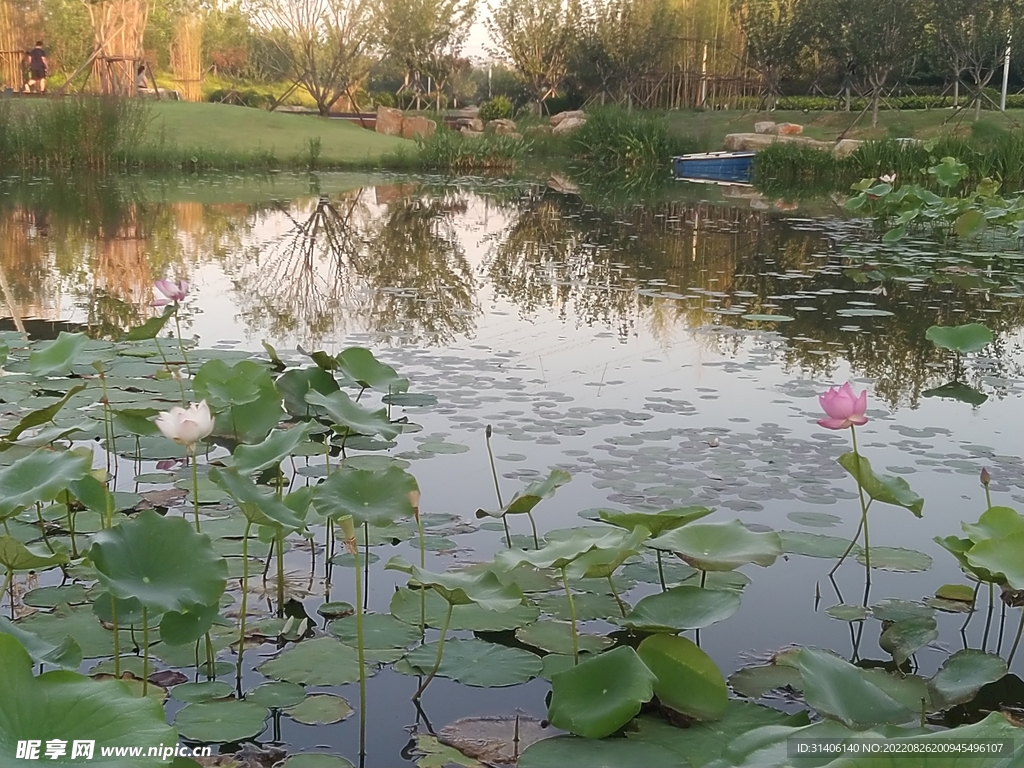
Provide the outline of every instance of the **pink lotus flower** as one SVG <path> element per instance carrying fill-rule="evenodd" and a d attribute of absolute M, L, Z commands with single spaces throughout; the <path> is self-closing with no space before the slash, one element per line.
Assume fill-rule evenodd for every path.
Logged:
<path fill-rule="evenodd" d="M 867 404 L 867 395 L 866 390 L 862 391 L 859 396 L 855 394 L 849 382 L 838 388 L 831 388 L 825 393 L 819 396 L 819 401 L 828 418 L 817 421 L 819 425 L 829 429 L 838 430 L 866 423 L 868 419 L 865 415 Z"/>
<path fill-rule="evenodd" d="M 189 285 L 188 281 L 180 280 L 175 283 L 164 279 L 155 281 L 154 288 L 165 297 L 152 300 L 151 306 L 155 307 L 159 307 L 178 302 L 183 301 L 188 293 Z"/>

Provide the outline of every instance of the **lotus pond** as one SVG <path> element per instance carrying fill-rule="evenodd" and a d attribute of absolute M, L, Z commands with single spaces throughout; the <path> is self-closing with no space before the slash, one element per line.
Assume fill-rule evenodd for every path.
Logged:
<path fill-rule="evenodd" d="M 19 766 L 19 741 L 96 740 L 94 760 L 56 753 L 48 764 L 367 768 L 517 765 L 521 768 L 824 767 L 1024 766 L 1024 429 L 1024 257 L 1011 230 L 994 227 L 962 237 L 905 229 L 897 239 L 829 203 L 803 210 L 737 189 L 677 188 L 653 201 L 570 191 L 567 184 L 341 175 L 123 181 L 72 187 L 44 181 L 0 188 L 3 387 L 0 391 L 0 767 Z M 99 748 L 176 744 L 211 747 L 216 758 L 102 756 Z M 792 754 L 793 745 L 867 742 L 902 746 L 888 755 Z"/>

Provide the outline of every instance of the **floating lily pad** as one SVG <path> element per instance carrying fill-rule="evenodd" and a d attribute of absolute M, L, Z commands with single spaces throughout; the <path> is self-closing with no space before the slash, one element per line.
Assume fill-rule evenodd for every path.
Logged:
<path fill-rule="evenodd" d="M 359 664 L 356 650 L 332 638 L 322 637 L 301 642 L 258 667 L 259 672 L 270 678 L 305 685 L 341 685 L 359 680 Z"/>
<path fill-rule="evenodd" d="M 348 760 L 344 758 L 332 755 L 309 753 L 303 753 L 290 756 L 284 761 L 282 768 L 354 768 L 353 764 Z"/>
<path fill-rule="evenodd" d="M 880 621 L 897 622 L 914 618 L 931 618 L 934 613 L 933 609 L 919 602 L 896 599 L 888 599 L 871 606 L 871 614 Z"/>
<path fill-rule="evenodd" d="M 364 648 L 377 651 L 403 650 L 421 637 L 417 627 L 402 621 L 389 614 L 368 613 L 362 617 L 363 640 Z M 357 644 L 357 617 L 353 615 L 330 622 L 328 630 L 344 643 L 354 648 Z M 398 653 L 396 659 L 402 654 Z"/>
<path fill-rule="evenodd" d="M 233 693 L 233 687 L 222 681 L 208 681 L 204 682 L 183 683 L 172 688 L 169 693 L 176 699 L 186 703 L 200 703 L 209 701 L 230 698 Z"/>
<path fill-rule="evenodd" d="M 453 610 L 450 628 L 454 630 L 483 631 L 494 631 L 513 630 L 531 623 L 536 620 L 540 612 L 537 607 L 530 605 L 518 605 L 511 609 L 498 611 L 488 610 L 476 605 L 456 605 Z M 402 587 L 393 594 L 390 605 L 390 613 L 403 622 L 418 627 L 420 623 L 421 610 L 420 591 Z M 427 626 L 438 628 L 442 626 L 447 609 L 447 605 L 442 597 L 432 590 L 428 590 L 425 597 Z"/>
<path fill-rule="evenodd" d="M 316 725 L 337 723 L 348 718 L 354 711 L 347 701 L 341 697 L 329 694 L 313 694 L 306 697 L 298 704 L 286 710 L 286 714 L 298 722 L 309 725 Z"/>
<path fill-rule="evenodd" d="M 657 744 L 636 743 L 622 739 L 601 740 L 568 736 L 558 736 L 540 740 L 527 749 L 519 759 L 517 768 L 566 768 L 573 766 L 591 768 L 636 768 L 641 765 L 650 768 L 675 768 L 682 763 L 679 755 Z"/>
<path fill-rule="evenodd" d="M 509 648 L 476 639 L 450 639 L 445 642 L 442 659 L 438 675 L 451 678 L 465 685 L 477 687 L 503 687 L 523 683 L 539 674 L 542 666 L 540 658 L 535 654 L 515 648 Z M 409 665 L 425 673 L 433 668 L 437 654 L 437 642 L 432 642 L 416 648 L 406 656 Z"/>
<path fill-rule="evenodd" d="M 41 587 L 27 592 L 21 600 L 27 605 L 39 608 L 52 608 L 60 604 L 74 605 L 87 602 L 88 598 L 84 587 L 79 584 L 69 584 L 64 586 Z"/>
<path fill-rule="evenodd" d="M 779 531 L 778 535 L 784 552 L 811 557 L 831 559 L 837 559 L 843 556 L 848 550 L 853 554 L 860 553 L 861 547 L 854 542 L 851 549 L 851 541 L 844 538 L 804 532 L 786 531 Z"/>
<path fill-rule="evenodd" d="M 1000 656 L 973 649 L 962 649 L 951 656 L 945 661 L 940 669 L 928 683 L 938 709 L 945 709 L 970 701 L 983 686 L 1000 680 L 1007 672 L 1006 662 Z"/>
<path fill-rule="evenodd" d="M 932 564 L 932 558 L 925 553 L 916 550 L 888 547 L 871 547 L 871 568 L 900 572 L 919 572 L 928 570 Z M 857 554 L 857 560 L 862 564 L 866 564 L 865 555 L 862 551 Z"/>
<path fill-rule="evenodd" d="M 862 605 L 838 604 L 825 609 L 825 613 L 832 618 L 846 622 L 853 622 L 862 621 L 870 615 L 870 611 Z"/>
<path fill-rule="evenodd" d="M 523 643 L 551 653 L 560 654 L 571 654 L 573 650 L 573 636 L 571 623 L 558 621 L 541 620 L 516 630 L 516 638 Z M 593 653 L 597 653 L 613 644 L 613 639 L 606 637 L 583 633 L 579 633 L 577 639 L 579 650 Z"/>
<path fill-rule="evenodd" d="M 838 516 L 826 513 L 812 512 L 793 512 L 786 515 L 790 521 L 799 525 L 816 528 L 829 528 L 842 524 L 843 519 Z"/>
<path fill-rule="evenodd" d="M 262 684 L 246 693 L 245 700 L 272 709 L 288 708 L 294 706 L 303 700 L 305 696 L 305 689 L 298 684 L 286 682 L 269 682 Z"/>
<path fill-rule="evenodd" d="M 745 320 L 756 322 L 792 322 L 795 318 L 791 316 L 778 314 L 755 314 L 745 314 L 740 317 Z"/>
<path fill-rule="evenodd" d="M 780 664 L 770 664 L 761 666 L 749 667 L 737 671 L 729 679 L 729 684 L 736 693 L 745 697 L 757 699 L 776 689 L 787 688 L 797 691 L 802 690 L 802 679 L 798 670 L 791 666 Z"/>
<path fill-rule="evenodd" d="M 901 665 L 917 652 L 938 638 L 938 631 L 935 619 L 931 617 L 916 617 L 897 621 L 884 630 L 879 640 L 880 647 L 892 655 L 897 665 Z"/>
<path fill-rule="evenodd" d="M 178 712 L 175 718 L 175 724 L 180 735 L 186 738 L 202 742 L 232 742 L 256 736 L 264 730 L 268 710 L 254 703 L 234 700 L 220 700 L 189 704 Z"/>

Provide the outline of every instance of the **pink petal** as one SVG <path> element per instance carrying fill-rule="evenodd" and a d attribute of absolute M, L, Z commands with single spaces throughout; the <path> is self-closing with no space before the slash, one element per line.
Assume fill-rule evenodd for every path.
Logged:
<path fill-rule="evenodd" d="M 855 414 L 850 416 L 847 420 L 851 425 L 855 425 L 860 426 L 868 422 L 868 418 L 862 414 Z"/>
<path fill-rule="evenodd" d="M 856 400 L 854 407 L 854 413 L 857 414 L 863 415 L 867 407 L 867 392 L 865 388 Z"/>
<path fill-rule="evenodd" d="M 845 429 L 848 425 L 846 419 L 835 418 L 819 420 L 817 423 L 824 428 L 835 430 Z"/>
<path fill-rule="evenodd" d="M 172 282 L 162 279 L 155 281 L 154 285 L 155 289 L 161 293 L 166 297 L 171 298 L 175 291 L 176 287 Z"/>
<path fill-rule="evenodd" d="M 168 299 L 154 299 L 150 304 L 150 306 L 155 308 L 162 307 L 168 305 L 173 302 Z"/>

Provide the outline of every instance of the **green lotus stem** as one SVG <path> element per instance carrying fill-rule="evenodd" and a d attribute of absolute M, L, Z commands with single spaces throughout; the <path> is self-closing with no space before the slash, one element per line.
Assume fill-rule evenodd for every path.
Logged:
<path fill-rule="evenodd" d="M 533 537 L 535 545 L 535 549 L 539 550 L 540 549 L 538 536 L 537 529 L 534 518 L 531 512 L 526 512 L 531 525 Z"/>
<path fill-rule="evenodd" d="M 197 533 L 201 533 L 199 514 L 199 499 L 198 476 L 198 462 L 194 443 L 189 450 L 191 454 L 193 490 L 193 494 L 195 525 Z"/>
<path fill-rule="evenodd" d="M 363 596 L 364 603 L 362 608 L 366 611 L 368 602 L 369 562 L 368 521 L 364 521 L 364 538 L 365 558 L 363 563 L 364 573 L 364 580 L 366 587 Z M 358 559 L 356 565 L 358 568 Z"/>
<path fill-rule="evenodd" d="M 705 588 L 707 577 L 707 570 L 701 570 L 700 588 L 703 589 Z"/>
<path fill-rule="evenodd" d="M 444 643 L 454 608 L 454 604 L 449 602 L 445 618 L 443 622 L 439 639 L 437 653 L 434 665 L 430 672 L 413 696 L 413 700 L 418 700 L 426 688 L 436 675 L 441 665 Z"/>
<path fill-rule="evenodd" d="M 1001 651 L 1004 638 L 1004 633 L 1006 620 L 1007 606 L 1006 601 L 1001 601 L 1001 611 L 997 644 L 996 655 L 1001 655 Z"/>
<path fill-rule="evenodd" d="M 111 607 L 113 631 L 114 667 L 115 678 L 120 679 L 120 660 L 119 627 L 117 615 L 116 598 L 111 593 Z"/>
<path fill-rule="evenodd" d="M 0 600 L 2 600 L 3 595 L 7 593 L 13 578 L 13 570 L 9 569 L 6 572 L 5 578 L 2 589 L 0 589 Z M 14 612 L 14 602 L 13 595 L 10 595 L 10 608 L 12 621 L 15 617 Z"/>
<path fill-rule="evenodd" d="M 420 568 L 425 570 L 425 544 L 423 524 L 417 507 L 415 516 L 417 524 L 419 540 L 420 556 Z M 421 588 L 420 591 L 420 606 L 421 610 L 420 617 L 420 622 L 421 642 L 425 634 L 425 598 L 426 590 Z"/>
<path fill-rule="evenodd" d="M 850 425 L 853 450 L 855 457 L 857 470 L 855 474 L 862 513 L 861 517 L 863 530 L 864 542 L 864 548 L 867 584 L 871 584 L 871 562 L 869 536 L 868 522 L 867 518 L 868 508 L 865 501 L 864 492 L 860 475 L 860 456 L 857 445 L 856 432 L 855 427 Z"/>
<path fill-rule="evenodd" d="M 625 604 L 620 597 L 613 583 L 613 574 L 609 573 L 607 576 L 608 583 L 612 593 L 619 607 L 622 617 L 626 617 L 627 613 Z"/>
<path fill-rule="evenodd" d="M 154 341 L 162 360 L 169 375 L 177 381 L 181 395 L 182 407 L 184 407 L 186 403 L 184 387 L 180 377 L 172 369 L 162 348 L 159 342 L 159 337 L 155 335 Z"/>
<path fill-rule="evenodd" d="M 574 665 L 579 664 L 579 656 L 576 612 L 574 602 L 566 573 L 566 568 L 563 564 L 561 568 L 561 574 L 570 612 Z"/>
<path fill-rule="evenodd" d="M 285 593 L 284 574 L 284 558 L 283 549 L 284 535 L 283 528 L 278 528 L 276 535 L 276 540 L 277 544 L 275 553 L 277 566 L 277 579 L 278 617 L 283 616 L 283 606 Z"/>
<path fill-rule="evenodd" d="M 329 477 L 331 473 L 330 450 L 330 431 L 325 436 L 324 442 L 325 448 L 325 469 L 327 477 Z"/>
<path fill-rule="evenodd" d="M 143 663 L 143 697 L 147 696 L 148 687 L 149 665 L 149 633 L 148 610 L 144 604 L 142 610 L 143 632 L 143 650 L 144 654 Z"/>
<path fill-rule="evenodd" d="M 988 484 L 985 484 L 984 487 L 986 498 L 987 509 L 991 509 L 992 505 L 990 490 Z"/>
<path fill-rule="evenodd" d="M 359 666 L 360 720 L 360 754 L 365 754 L 366 706 L 366 678 L 363 627 L 363 583 L 360 568 L 358 546 L 352 546 L 352 553 L 354 558 L 355 584 L 356 631 L 357 637 L 357 657 Z"/>
<path fill-rule="evenodd" d="M 178 346 L 190 377 L 193 376 L 190 364 L 184 349 L 181 333 L 178 309 L 178 305 L 175 303 L 174 316 L 176 327 Z"/>
<path fill-rule="evenodd" d="M 991 627 L 992 618 L 994 607 L 994 583 L 989 581 L 989 598 L 987 618 L 983 636 L 982 650 L 987 650 L 987 646 Z"/>
<path fill-rule="evenodd" d="M 213 648 L 210 634 L 208 630 L 205 634 L 206 666 L 207 679 L 213 679 L 215 676 L 215 668 Z"/>
<path fill-rule="evenodd" d="M 53 554 L 54 550 L 47 536 L 45 523 L 42 516 L 41 509 L 41 502 L 36 503 L 37 518 L 42 535 L 43 540 L 49 551 Z M 70 524 L 70 505 L 68 506 L 69 512 L 69 526 Z"/>
<path fill-rule="evenodd" d="M 849 555 L 860 537 L 864 522 L 864 516 L 862 516 L 854 536 L 851 540 L 847 548 L 837 562 L 830 571 L 828 575 L 831 578 Z M 867 506 L 870 507 L 870 501 Z"/>
<path fill-rule="evenodd" d="M 667 591 L 667 587 L 663 569 L 662 553 L 661 550 L 656 550 L 657 565 L 660 583 L 663 592 Z"/>
<path fill-rule="evenodd" d="M 485 431 L 485 436 L 486 446 L 489 458 L 499 509 L 504 507 L 500 491 L 500 487 L 493 453 L 490 440 L 492 432 L 491 425 L 487 425 Z M 505 532 L 507 547 L 512 549 L 511 536 L 506 516 L 502 513 L 501 518 Z"/>
<path fill-rule="evenodd" d="M 1008 667 L 1012 665 L 1016 653 L 1020 644 L 1022 637 L 1024 634 L 1024 608 L 1021 611 L 1021 616 L 1016 633 L 1014 642 L 1007 661 Z"/>
<path fill-rule="evenodd" d="M 975 614 L 977 598 L 982 583 L 978 581 L 975 586 L 970 609 L 964 623 L 963 624 L 960 629 L 961 634 L 963 634 Z M 966 638 L 965 640 L 965 648 L 966 646 Z"/>

